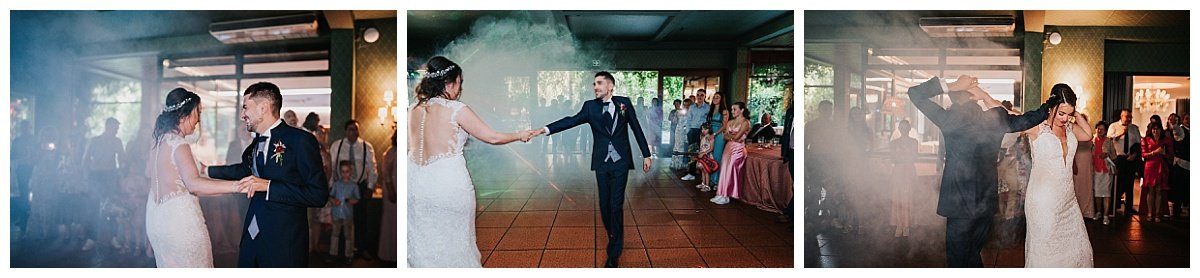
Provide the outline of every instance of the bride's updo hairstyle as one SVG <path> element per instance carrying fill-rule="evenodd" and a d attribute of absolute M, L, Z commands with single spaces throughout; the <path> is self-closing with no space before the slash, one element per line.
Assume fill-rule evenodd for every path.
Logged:
<path fill-rule="evenodd" d="M 1050 93 L 1050 99 L 1053 100 L 1057 98 L 1059 100 L 1058 103 L 1064 102 L 1074 107 L 1077 107 L 1077 96 L 1070 87 L 1066 84 L 1062 83 L 1058 83 L 1053 86 Z M 1055 101 L 1051 101 L 1052 103 Z"/>
<path fill-rule="evenodd" d="M 162 136 L 173 131 L 179 130 L 179 124 L 180 120 L 189 115 L 198 108 L 201 100 L 198 95 L 182 88 L 175 88 L 167 94 L 163 110 L 157 117 L 153 134 L 155 141 L 158 142 Z"/>
<path fill-rule="evenodd" d="M 441 96 L 445 93 L 445 85 L 456 81 L 458 77 L 462 75 L 462 68 L 452 61 L 442 56 L 436 56 L 429 59 L 423 66 L 426 72 L 417 85 L 415 89 L 418 103 L 422 103 L 429 99 Z"/>

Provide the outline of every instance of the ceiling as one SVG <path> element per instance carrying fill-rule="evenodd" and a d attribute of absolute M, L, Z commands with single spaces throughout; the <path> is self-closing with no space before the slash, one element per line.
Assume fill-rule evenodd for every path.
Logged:
<path fill-rule="evenodd" d="M 1045 10 L 1045 25 L 1058 26 L 1098 26 L 1121 27 L 1156 27 L 1189 26 L 1189 10 L 1179 11 L 1145 10 L 1125 11 L 1107 11 L 1101 10 L 1079 11 Z"/>
<path fill-rule="evenodd" d="M 770 28 L 772 21 L 784 19 L 791 15 L 793 11 L 741 11 L 407 11 L 409 41 L 431 41 L 437 44 L 448 42 L 459 36 L 468 32 L 476 20 L 487 17 L 503 18 L 510 17 L 524 17 L 536 22 L 549 21 L 564 25 L 577 37 L 583 40 L 602 40 L 608 42 L 733 42 L 744 38 L 760 28 Z M 780 37 L 793 38 L 790 31 L 782 34 L 769 35 L 753 46 L 794 46 L 794 40 Z M 790 21 L 788 27 L 795 26 Z"/>
<path fill-rule="evenodd" d="M 1027 24 L 1040 24 L 1058 26 L 1096 26 L 1119 27 L 1154 27 L 1189 26 L 1189 11 L 1137 10 L 1138 11 L 1056 10 L 1043 11 L 987 10 L 985 11 L 805 11 L 805 26 L 881 26 L 904 25 L 916 26 L 920 17 L 962 17 L 985 16 L 1005 16 L 1024 17 Z"/>
<path fill-rule="evenodd" d="M 1139 84 L 1152 83 L 1172 83 L 1182 85 L 1176 88 L 1166 89 L 1167 93 L 1171 96 L 1172 99 L 1185 98 L 1190 98 L 1190 77 L 1170 76 L 1134 76 L 1135 91 L 1144 86 Z"/>
<path fill-rule="evenodd" d="M 24 39 L 50 40 L 56 43 L 66 43 L 70 45 L 115 41 L 208 34 L 209 23 L 309 13 L 317 13 L 323 29 L 327 29 L 323 11 L 301 10 L 273 11 L 254 10 L 248 11 L 127 11 L 123 10 L 109 11 L 59 11 L 12 11 L 11 16 L 13 41 Z M 354 19 L 375 19 L 396 17 L 396 11 L 352 11 Z"/>

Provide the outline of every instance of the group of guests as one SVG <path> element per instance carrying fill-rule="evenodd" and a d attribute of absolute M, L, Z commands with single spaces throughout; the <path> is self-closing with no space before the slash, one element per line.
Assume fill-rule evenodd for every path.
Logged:
<path fill-rule="evenodd" d="M 1129 109 L 1123 109 L 1118 112 L 1120 119 L 1108 125 L 1103 122 L 1097 123 L 1095 140 L 1086 146 L 1092 154 L 1084 161 L 1076 160 L 1076 189 L 1084 216 L 1108 224 L 1119 206 L 1123 206 L 1125 215 L 1142 214 L 1142 221 L 1160 222 L 1164 219 L 1179 218 L 1182 214 L 1184 205 L 1188 203 L 1189 187 L 1189 147 L 1190 119 L 1188 115 L 1169 114 L 1164 124 L 1160 115 L 1152 115 L 1143 134 L 1137 125 L 1131 123 L 1132 118 Z M 1139 208 L 1133 209 L 1134 196 L 1133 187 L 1137 178 L 1141 179 L 1141 196 L 1137 197 Z M 1080 150 L 1085 149 L 1081 143 Z"/>
<path fill-rule="evenodd" d="M 326 262 L 333 262 L 337 257 L 342 264 L 351 264 L 354 258 L 369 260 L 379 259 L 393 264 L 396 260 L 396 179 L 395 175 L 396 159 L 396 134 L 391 137 L 391 146 L 385 151 L 383 163 L 376 163 L 376 150 L 374 146 L 360 137 L 360 124 L 355 120 L 350 120 L 342 125 L 344 138 L 328 143 L 328 128 L 321 125 L 318 114 L 309 113 L 299 127 L 313 134 L 320 144 L 323 168 L 330 179 L 330 198 L 324 208 L 309 208 L 309 248 L 311 253 L 327 253 Z M 298 119 L 293 111 L 284 112 L 284 123 L 296 126 Z M 321 236 L 329 233 L 329 250 L 319 250 Z M 376 191 L 384 198 L 374 198 Z"/>
<path fill-rule="evenodd" d="M 13 226 L 22 239 L 49 242 L 52 246 L 73 248 L 87 252 L 101 247 L 103 251 L 152 257 L 153 253 L 145 232 L 146 201 L 150 182 L 144 171 L 152 143 L 148 128 L 142 129 L 128 145 L 116 136 L 122 123 L 110 117 L 105 123 L 105 132 L 95 137 L 70 136 L 65 132 L 50 127 L 35 135 L 24 122 L 13 140 L 14 192 Z M 310 209 L 310 252 L 328 251 L 332 259 L 340 253 L 347 264 L 352 258 L 377 259 L 392 263 L 396 262 L 396 135 L 391 136 L 391 146 L 385 151 L 383 164 L 375 161 L 376 150 L 372 145 L 359 137 L 359 124 L 352 120 L 343 125 L 345 137 L 328 144 L 328 128 L 321 125 L 318 114 L 309 113 L 302 123 L 290 109 L 283 115 L 285 123 L 312 133 L 322 146 L 321 153 L 331 192 L 327 207 Z M 208 224 L 214 253 L 237 253 L 242 234 L 243 219 L 250 202 L 245 196 L 235 194 L 200 198 L 200 203 Z M 244 146 L 250 145 L 250 135 L 239 126 L 225 156 L 226 163 L 240 163 Z M 329 250 L 318 250 L 321 235 L 331 234 Z M 373 204 L 368 202 L 378 188 L 384 196 Z"/>
<path fill-rule="evenodd" d="M 145 207 L 148 189 L 144 172 L 146 154 L 150 145 L 149 134 L 141 134 L 127 147 L 117 135 L 122 123 L 114 118 L 107 118 L 104 124 L 104 132 L 88 139 L 83 133 L 88 129 L 77 127 L 62 129 L 48 126 L 35 135 L 28 122 L 22 122 L 12 142 L 13 188 L 12 225 L 15 238 L 43 243 L 40 248 L 67 248 L 85 252 L 100 249 L 106 252 L 152 256 L 145 234 Z"/>
<path fill-rule="evenodd" d="M 1141 213 L 1141 220 L 1157 222 L 1182 216 L 1185 205 L 1189 203 L 1190 185 L 1189 150 L 1190 116 L 1170 113 L 1165 124 L 1160 115 L 1152 115 L 1146 125 L 1147 129 L 1143 132 L 1138 125 L 1132 123 L 1132 115 L 1130 109 L 1121 109 L 1115 112 L 1119 119 L 1110 123 L 1100 121 L 1095 124 L 1093 140 L 1080 143 L 1074 159 L 1073 172 L 1074 188 L 1083 217 L 1109 225 L 1120 209 L 1127 216 Z M 1028 170 L 1030 166 L 1028 139 L 1016 134 L 1010 134 L 1003 143 L 1000 171 L 1002 218 L 1007 221 L 1018 220 L 1023 212 L 1024 187 L 1028 182 Z M 1140 178 L 1140 195 L 1135 197 L 1134 187 Z M 1139 206 L 1134 207 L 1135 198 Z"/>
<path fill-rule="evenodd" d="M 813 220 L 827 221 L 829 225 L 844 232 L 862 232 L 869 205 L 863 198 L 848 198 L 868 191 L 871 176 L 862 174 L 873 171 L 868 159 L 868 153 L 875 144 L 875 133 L 866 121 L 866 114 L 860 107 L 852 107 L 844 117 L 835 117 L 832 101 L 819 101 L 815 117 L 805 123 L 805 131 L 804 150 L 806 171 L 804 184 L 808 207 L 805 213 L 820 215 Z M 901 150 L 913 150 L 913 154 L 899 154 L 897 169 L 902 175 L 911 176 L 910 172 L 905 165 L 915 158 L 915 147 L 906 147 Z M 904 234 L 910 221 L 899 219 L 908 219 L 908 215 L 895 215 L 893 222 L 900 222 L 896 233 Z M 892 187 L 904 196 L 911 196 L 911 181 L 906 181 L 910 183 L 898 184 Z M 911 198 L 895 198 L 903 201 L 895 211 L 907 211 L 911 206 Z"/>
<path fill-rule="evenodd" d="M 752 127 L 749 108 L 744 102 L 738 102 L 731 105 L 723 101 L 723 95 L 719 92 L 708 98 L 706 89 L 697 89 L 695 94 L 685 100 L 674 100 L 675 109 L 668 114 L 674 139 L 672 148 L 674 155 L 671 165 L 672 169 L 686 171 L 686 175 L 680 178 L 686 181 L 700 179 L 700 183 L 695 187 L 704 192 L 716 191 L 714 197 L 709 201 L 721 205 L 727 204 L 733 199 L 739 198 L 742 177 L 747 154 L 745 144 L 748 138 L 754 136 L 771 140 L 775 134 L 769 114 L 764 114 L 762 122 Z"/>

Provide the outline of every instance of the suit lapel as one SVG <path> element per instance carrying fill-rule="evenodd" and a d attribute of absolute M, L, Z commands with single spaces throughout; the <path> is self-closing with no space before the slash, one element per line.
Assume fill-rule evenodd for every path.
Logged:
<path fill-rule="evenodd" d="M 615 134 L 615 132 L 621 124 L 623 118 L 622 113 L 620 108 L 622 104 L 616 101 L 616 97 L 613 97 L 614 110 L 615 118 L 614 125 L 610 129 L 610 134 Z"/>
<path fill-rule="evenodd" d="M 605 115 L 605 111 L 607 107 L 605 105 L 602 101 L 597 101 L 599 109 L 598 110 L 600 120 L 601 118 L 600 124 L 604 134 L 611 136 L 612 135 L 611 128 L 613 122 L 613 118 Z"/>

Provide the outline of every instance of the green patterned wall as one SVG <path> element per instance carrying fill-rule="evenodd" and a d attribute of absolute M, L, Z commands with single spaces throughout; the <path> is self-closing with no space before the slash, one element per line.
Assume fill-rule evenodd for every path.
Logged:
<path fill-rule="evenodd" d="M 1187 43 L 1188 35 L 1186 28 L 1095 27 L 1055 26 L 1046 26 L 1046 32 L 1057 31 L 1062 35 L 1062 43 L 1053 46 L 1046 44 L 1042 61 L 1041 99 L 1046 98 L 1054 84 L 1063 83 L 1070 85 L 1079 96 L 1081 109 L 1090 116 L 1101 115 L 1103 96 L 1103 80 L 1105 69 L 1105 49 L 1106 41 L 1132 41 L 1148 43 Z M 1185 62 L 1188 57 L 1181 57 Z"/>
<path fill-rule="evenodd" d="M 387 91 L 398 91 L 396 79 L 397 61 L 396 51 L 397 35 L 396 18 L 373 20 L 360 20 L 355 22 L 356 33 L 359 37 L 366 28 L 373 27 L 379 31 L 380 37 L 375 43 L 366 43 L 360 40 L 356 42 L 355 61 L 353 116 L 360 124 L 360 136 L 375 147 L 377 161 L 381 161 L 384 152 L 391 144 L 390 137 L 395 133 L 393 116 L 390 114 L 381 122 L 378 115 L 378 108 L 387 106 L 383 95 Z M 336 123 L 335 127 L 341 127 L 343 123 Z M 401 112 L 406 111 L 402 107 Z"/>

